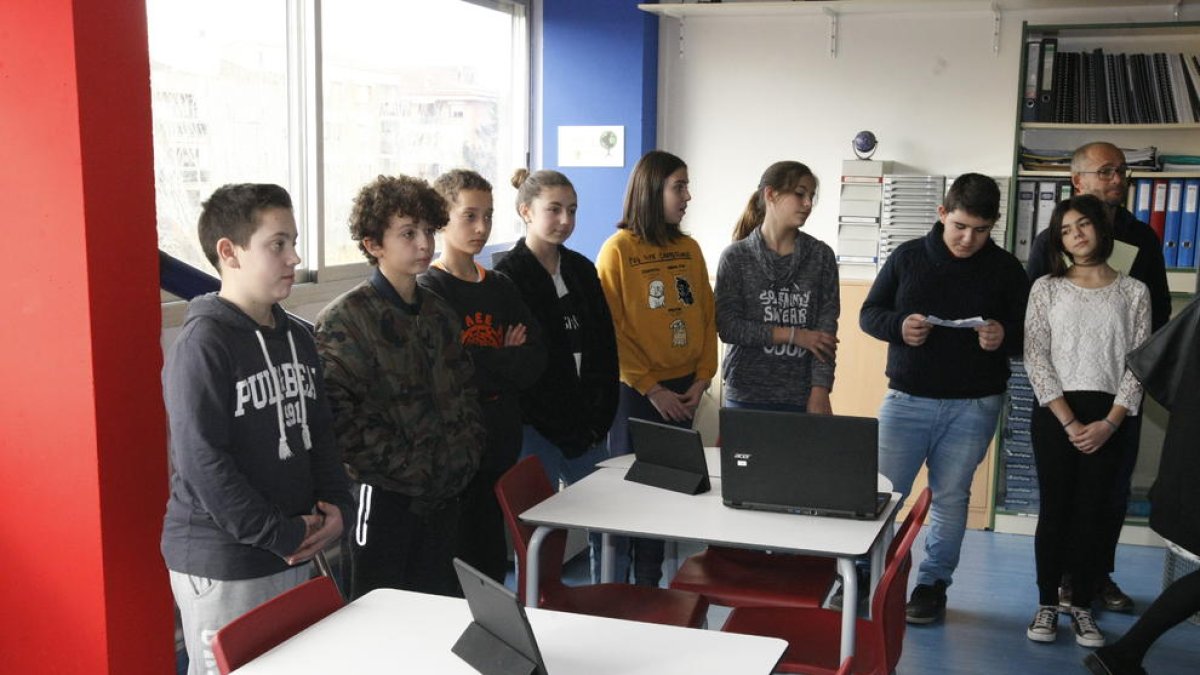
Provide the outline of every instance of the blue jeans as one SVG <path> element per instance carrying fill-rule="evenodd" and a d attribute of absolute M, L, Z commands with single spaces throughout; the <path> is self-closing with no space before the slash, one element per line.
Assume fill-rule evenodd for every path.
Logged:
<path fill-rule="evenodd" d="M 885 396 L 879 415 L 879 467 L 905 499 L 911 490 L 913 481 L 922 465 L 927 465 L 933 500 L 925 546 L 926 558 L 920 566 L 916 583 L 931 585 L 939 579 L 949 586 L 959 559 L 960 549 L 965 532 L 971 484 L 976 468 L 983 459 L 996 428 L 1003 397 L 999 394 L 975 399 L 937 399 L 920 397 L 889 389 Z"/>
<path fill-rule="evenodd" d="M 521 457 L 536 456 L 541 462 L 552 485 L 571 485 L 595 471 L 596 464 L 610 457 L 607 441 L 603 439 L 594 444 L 578 457 L 566 458 L 559 447 L 546 438 L 530 425 L 524 425 Z M 602 548 L 602 536 L 598 533 L 589 533 L 590 564 L 592 583 L 599 583 Z M 627 578 L 629 563 L 627 545 L 624 550 L 618 550 L 615 568 L 616 579 L 623 580 Z M 627 543 L 628 539 L 620 538 Z"/>

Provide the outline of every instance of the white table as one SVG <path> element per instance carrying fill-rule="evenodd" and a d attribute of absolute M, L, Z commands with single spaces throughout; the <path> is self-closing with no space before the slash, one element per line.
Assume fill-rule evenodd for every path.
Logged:
<path fill-rule="evenodd" d="M 526 601 L 528 607 L 537 607 L 540 545 L 553 529 L 578 528 L 604 532 L 602 579 L 611 580 L 614 554 L 610 534 L 698 542 L 744 548 L 781 551 L 837 558 L 843 585 L 841 660 L 854 653 L 855 625 L 858 594 L 855 559 L 869 555 L 872 562 L 872 585 L 877 583 L 882 567 L 890 526 L 901 503 L 896 492 L 877 520 L 866 520 L 810 516 L 729 508 L 722 503 L 720 478 L 711 477 L 712 489 L 707 493 L 691 496 L 624 480 L 625 471 L 609 468 L 592 474 L 521 514 L 521 519 L 537 526 L 529 544 Z"/>
<path fill-rule="evenodd" d="M 705 447 L 704 450 L 707 470 L 709 477 L 721 478 L 720 447 Z M 634 454 L 624 454 L 596 463 L 596 468 L 606 468 L 626 470 L 633 464 L 635 458 Z M 878 473 L 877 489 L 882 492 L 893 492 L 893 484 L 887 477 Z"/>
<path fill-rule="evenodd" d="M 465 600 L 382 588 L 369 593 L 235 671 L 237 675 L 293 675 L 311 673 L 353 673 L 357 675 L 412 673 L 447 675 L 477 673 L 450 650 L 471 619 Z M 527 613 L 549 673 L 553 675 L 684 674 L 770 673 L 787 648 L 785 640 L 659 625 L 528 608 Z"/>

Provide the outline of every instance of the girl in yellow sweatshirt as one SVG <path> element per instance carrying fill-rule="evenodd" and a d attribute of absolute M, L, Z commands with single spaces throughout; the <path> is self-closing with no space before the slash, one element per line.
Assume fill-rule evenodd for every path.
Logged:
<path fill-rule="evenodd" d="M 632 171 L 625 197 L 623 217 L 617 232 L 604 243 L 598 255 L 597 270 L 613 319 L 617 339 L 621 383 L 617 413 L 609 436 L 612 455 L 630 453 L 628 418 L 633 417 L 690 428 L 693 416 L 717 369 L 717 340 L 713 295 L 704 258 L 696 241 L 682 232 L 680 225 L 690 198 L 687 165 L 679 158 L 664 151 L 651 151 L 642 157 Z M 632 546 L 635 582 L 657 586 L 661 578 L 663 542 L 635 539 Z"/>

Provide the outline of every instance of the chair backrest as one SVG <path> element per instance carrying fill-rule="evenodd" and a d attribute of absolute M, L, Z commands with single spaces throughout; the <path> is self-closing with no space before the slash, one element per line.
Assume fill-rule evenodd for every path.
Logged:
<path fill-rule="evenodd" d="M 929 511 L 932 495 L 930 488 L 926 487 L 918 496 L 911 509 L 898 531 L 888 551 L 888 560 L 874 596 L 871 609 L 871 635 L 863 638 L 876 640 L 887 663 L 887 669 L 883 672 L 893 672 L 900 657 L 906 624 L 905 613 L 907 585 L 911 564 L 911 548 Z"/>
<path fill-rule="evenodd" d="M 534 455 L 520 461 L 502 475 L 495 485 L 494 489 L 515 549 L 518 564 L 517 597 L 523 599 L 525 595 L 528 548 L 535 528 L 519 519 L 520 514 L 552 496 L 554 490 L 539 459 Z M 539 586 L 544 596 L 546 589 L 561 585 L 562 564 L 566 543 L 566 531 L 556 528 L 543 541 L 540 549 Z"/>
<path fill-rule="evenodd" d="M 242 615 L 219 630 L 212 640 L 212 648 L 220 673 L 224 675 L 245 664 L 342 607 L 345 603 L 332 579 L 325 576 L 320 576 L 289 590 Z"/>

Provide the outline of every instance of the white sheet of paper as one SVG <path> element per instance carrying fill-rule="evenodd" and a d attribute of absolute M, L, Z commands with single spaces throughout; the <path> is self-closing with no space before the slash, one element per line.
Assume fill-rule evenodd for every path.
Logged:
<path fill-rule="evenodd" d="M 1114 239 L 1114 245 L 1112 253 L 1107 261 L 1108 265 L 1118 272 L 1128 275 L 1138 254 L 1138 248 L 1131 244 Z M 1070 260 L 1066 255 L 1062 255 L 1063 260 L 1069 268 L 1072 264 Z"/>
<path fill-rule="evenodd" d="M 987 322 L 979 316 L 962 319 L 956 319 L 952 320 L 944 319 L 934 316 L 926 316 L 926 323 L 933 325 L 951 328 L 973 328 L 986 325 Z"/>

